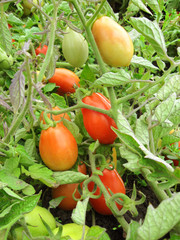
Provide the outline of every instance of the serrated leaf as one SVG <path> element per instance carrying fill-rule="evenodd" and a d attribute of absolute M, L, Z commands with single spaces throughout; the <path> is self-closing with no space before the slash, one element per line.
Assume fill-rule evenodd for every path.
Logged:
<path fill-rule="evenodd" d="M 55 105 L 61 108 L 67 108 L 67 105 L 65 100 L 64 97 L 59 95 L 55 93 L 52 93 L 51 95 L 53 98 L 55 102 Z"/>
<path fill-rule="evenodd" d="M 160 89 L 157 93 L 157 95 L 156 95 L 159 100 L 164 100 L 168 97 L 173 93 L 175 92 L 177 95 L 180 94 L 180 75 L 175 75 L 170 78 L 171 79 L 166 79 L 165 83 Z"/>
<path fill-rule="evenodd" d="M 90 198 L 87 198 L 82 201 L 78 201 L 75 209 L 73 209 L 72 215 L 71 217 L 74 223 L 75 222 L 76 224 L 85 225 L 86 216 L 86 212 L 89 199 Z"/>
<path fill-rule="evenodd" d="M 53 176 L 56 180 L 56 182 L 62 185 L 63 184 L 76 183 L 80 183 L 84 181 L 84 180 L 88 178 L 88 176 L 79 172 L 71 171 L 66 170 L 68 171 L 55 172 L 54 171 Z"/>
<path fill-rule="evenodd" d="M 138 120 L 137 118 L 135 130 L 135 135 L 143 145 L 149 146 L 149 137 L 148 126 L 145 120 L 145 116 L 141 115 L 141 116 Z"/>
<path fill-rule="evenodd" d="M 50 92 L 55 89 L 56 85 L 55 83 L 48 83 L 44 86 L 43 91 L 44 89 L 44 93 Z"/>
<path fill-rule="evenodd" d="M 156 240 L 161 238 L 162 237 L 172 229 L 180 220 L 180 193 L 177 193 L 173 195 L 173 197 L 163 201 L 160 204 L 156 209 L 151 205 L 148 207 L 146 216 L 145 217 L 143 225 L 138 229 L 138 236 L 137 240 Z"/>
<path fill-rule="evenodd" d="M 152 69 L 157 70 L 158 68 L 151 63 L 151 62 L 146 59 L 145 58 L 134 55 L 131 61 L 131 65 L 133 65 L 139 67 L 144 67 L 148 69 Z"/>
<path fill-rule="evenodd" d="M 16 146 L 16 151 L 19 155 L 20 159 L 19 158 L 19 162 L 25 166 L 28 166 L 34 164 L 35 161 L 34 158 L 30 157 L 26 151 L 24 147 L 24 146 L 19 144 L 19 145 Z"/>
<path fill-rule="evenodd" d="M 176 95 L 174 92 L 171 96 L 157 106 L 155 110 L 155 115 L 159 122 L 162 123 L 173 113 L 175 104 L 176 96 Z"/>
<path fill-rule="evenodd" d="M 20 109 L 24 101 L 25 91 L 25 77 L 23 73 L 23 65 L 20 70 L 16 72 L 9 88 L 10 93 L 10 97 L 11 103 L 13 107 L 15 113 L 19 112 L 18 111 L 18 109 Z"/>
<path fill-rule="evenodd" d="M 94 82 L 91 86 L 93 87 L 102 86 L 102 85 L 107 86 L 117 86 L 126 84 L 130 82 L 131 82 L 130 76 L 125 70 L 121 69 L 120 71 L 115 73 L 111 72 L 106 73 L 104 74 Z"/>
<path fill-rule="evenodd" d="M 132 18 L 131 16 L 130 20 L 133 27 L 144 36 L 145 36 L 146 40 L 151 44 L 155 50 L 161 57 L 166 59 L 167 57 L 167 51 L 163 34 L 157 23 L 158 22 L 153 22 L 146 18 L 145 17 L 141 18 Z"/>
<path fill-rule="evenodd" d="M 4 217 L 0 217 L 0 230 L 4 229 L 8 227 L 11 227 L 16 221 L 22 217 L 24 213 L 27 213 L 33 210 L 33 209 L 37 204 L 39 200 L 40 196 L 40 194 L 37 195 L 25 197 L 24 196 L 23 201 L 19 201 L 11 207 L 10 211 Z"/>
<path fill-rule="evenodd" d="M 131 2 L 135 5 L 140 9 L 149 14 L 152 15 L 152 14 L 146 6 L 141 0 L 132 0 Z"/>
<path fill-rule="evenodd" d="M 0 47 L 9 55 L 11 53 L 12 45 L 12 40 L 10 31 L 9 31 L 7 22 L 5 14 L 1 13 L 0 18 Z"/>

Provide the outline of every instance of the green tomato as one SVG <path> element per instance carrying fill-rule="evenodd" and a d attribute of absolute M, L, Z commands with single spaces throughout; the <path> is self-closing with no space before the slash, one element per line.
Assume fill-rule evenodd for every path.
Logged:
<path fill-rule="evenodd" d="M 63 228 L 62 233 L 62 237 L 69 236 L 70 236 L 72 240 L 80 240 L 82 236 L 83 232 L 83 225 L 79 225 L 75 223 L 69 223 L 67 224 L 66 224 L 62 226 Z M 85 225 L 85 237 L 89 229 L 89 227 Z M 59 228 L 57 228 L 53 230 L 54 235 L 56 235 L 58 231 Z"/>
<path fill-rule="evenodd" d="M 48 235 L 48 232 L 41 219 L 41 218 L 48 224 L 52 231 L 53 230 L 56 228 L 56 222 L 52 214 L 45 208 L 38 206 L 36 206 L 32 211 L 24 215 L 25 221 L 30 232 L 33 237 L 44 236 Z M 23 227 L 19 227 L 15 228 L 12 235 L 14 240 L 22 240 L 22 233 L 24 229 Z M 26 236 L 25 239 L 26 240 Z"/>
<path fill-rule="evenodd" d="M 32 2 L 31 4 L 28 0 L 23 0 L 22 7 L 23 5 L 24 11 L 24 15 L 26 15 L 26 16 L 30 14 L 31 13 L 31 9 L 33 6 Z M 34 4 L 38 4 L 39 1 L 37 0 L 33 0 L 33 2 Z M 41 6 L 45 5 L 44 4 L 44 1 L 42 0 L 41 1 Z"/>
<path fill-rule="evenodd" d="M 62 42 L 62 51 L 65 58 L 67 62 L 71 64 L 74 67 L 80 67 L 87 61 L 88 55 L 89 49 L 88 51 L 88 46 L 87 42 L 83 36 L 82 34 L 76 32 L 71 29 L 67 28 L 67 29 Z"/>
<path fill-rule="evenodd" d="M 13 62 L 13 59 L 11 55 L 8 56 L 5 51 L 1 48 L 0 49 L 0 70 L 8 69 L 12 66 Z"/>

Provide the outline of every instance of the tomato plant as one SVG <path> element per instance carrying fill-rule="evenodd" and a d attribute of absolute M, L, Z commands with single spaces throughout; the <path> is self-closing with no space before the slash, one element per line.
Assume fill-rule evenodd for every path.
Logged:
<path fill-rule="evenodd" d="M 100 143 L 105 144 L 112 144 L 115 140 L 117 136 L 116 135 L 111 128 L 112 126 L 116 128 L 118 128 L 117 127 L 113 119 L 106 115 L 95 111 L 83 108 L 81 110 L 83 115 L 83 119 L 84 125 L 87 131 L 91 137 L 95 140 L 99 140 Z M 110 102 L 103 94 L 99 93 L 94 93 L 90 96 L 88 96 L 82 99 L 82 101 L 86 104 L 96 107 L 108 110 L 112 107 L 111 106 Z"/>
<path fill-rule="evenodd" d="M 106 63 L 111 66 L 117 67 L 128 66 L 130 63 L 133 56 L 134 50 L 133 44 L 131 39 L 129 35 L 123 27 L 119 25 L 119 24 L 109 17 L 105 16 L 103 16 L 95 21 L 92 27 L 92 32 L 95 40 L 99 49 L 101 55 L 105 63 Z"/>
<path fill-rule="evenodd" d="M 68 28 L 65 33 L 64 36 L 62 43 L 62 51 L 65 58 L 67 62 L 71 64 L 74 67 L 80 67 L 87 61 L 88 55 L 88 46 L 87 42 L 83 36 L 82 34 L 78 33 L 73 30 L 69 28 Z"/>
<path fill-rule="evenodd" d="M 43 46 L 42 48 L 40 43 L 39 48 L 38 46 L 35 50 L 36 55 L 42 54 L 46 55 L 48 48 L 48 46 L 47 45 L 43 45 Z"/>
<path fill-rule="evenodd" d="M 75 92 L 75 88 L 73 87 L 78 86 L 78 87 L 80 86 L 79 82 L 80 80 L 78 76 L 73 72 L 70 70 L 63 68 L 56 68 L 53 77 L 49 79 L 49 82 L 52 83 L 57 83 L 55 84 L 59 87 L 58 92 L 60 94 L 70 93 L 74 93 Z"/>
<path fill-rule="evenodd" d="M 116 170 L 116 169 L 111 170 L 107 169 L 104 169 L 102 173 L 103 174 L 102 176 L 100 175 L 99 177 L 102 182 L 110 194 L 110 196 L 112 192 L 114 194 L 117 193 L 121 193 L 125 194 L 126 192 L 123 180 L 122 179 Z M 94 210 L 103 215 L 110 215 L 112 214 L 111 210 L 107 207 L 103 193 L 99 198 L 96 199 L 90 198 L 90 200 L 89 200 Z M 88 185 L 89 191 L 93 191 L 95 185 L 94 182 L 90 182 Z M 100 195 L 100 189 L 97 185 L 97 189 L 94 194 L 95 195 Z M 119 210 L 122 208 L 122 205 L 116 204 Z M 99 169 L 101 168 L 96 168 Z"/>
<path fill-rule="evenodd" d="M 50 127 L 46 130 L 42 130 L 41 132 L 39 144 L 39 149 L 41 157 L 46 166 L 53 170 L 60 171 L 70 169 L 75 163 L 77 159 L 78 153 L 78 147 L 75 139 L 71 132 L 61 123 L 59 123 L 54 127 Z"/>
<path fill-rule="evenodd" d="M 75 208 L 77 204 L 77 200 L 76 202 L 73 197 L 73 193 L 75 192 L 74 196 L 78 199 L 78 198 L 82 197 L 81 196 L 77 188 L 78 188 L 78 183 L 74 183 L 70 184 L 65 184 L 58 186 L 60 187 L 54 188 L 52 190 L 52 197 L 55 198 L 62 196 L 66 197 L 60 202 L 59 207 L 60 208 L 64 210 L 71 210 Z M 78 171 L 84 174 L 86 174 L 86 165 L 84 164 L 80 164 L 82 165 L 78 165 Z"/>
<path fill-rule="evenodd" d="M 49 113 L 46 115 L 50 118 L 53 117 L 51 118 L 55 121 L 59 121 L 63 118 L 67 119 L 67 120 L 71 121 L 71 120 L 68 114 L 66 113 L 61 113 L 63 114 L 54 115 Z M 45 111 L 41 112 L 40 117 L 40 121 L 44 121 L 43 122 L 45 125 L 45 121 L 43 116 L 44 112 Z M 61 109 L 57 106 L 55 107 L 53 107 L 52 110 L 56 111 L 60 111 Z"/>
<path fill-rule="evenodd" d="M 173 161 L 174 165 L 175 166 L 179 166 L 179 160 L 173 159 L 173 156 L 165 156 L 166 161 L 167 160 L 171 159 Z M 171 144 L 169 145 L 173 145 L 176 149 L 180 150 L 180 140 L 179 142 Z"/>
<path fill-rule="evenodd" d="M 5 51 L 1 48 L 0 49 L 0 70 L 4 70 L 8 69 L 12 66 L 13 62 L 13 59 L 11 55 L 8 56 Z"/>

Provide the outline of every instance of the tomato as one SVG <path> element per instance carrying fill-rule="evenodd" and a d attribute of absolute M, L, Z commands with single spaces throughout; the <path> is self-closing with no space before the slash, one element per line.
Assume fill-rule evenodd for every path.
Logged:
<path fill-rule="evenodd" d="M 7 69 L 8 69 L 12 66 L 13 62 L 13 59 L 11 55 L 8 56 L 5 51 L 1 48 L 0 49 L 0 70 Z"/>
<path fill-rule="evenodd" d="M 60 171 L 67 170 L 71 168 L 75 163 L 77 159 L 78 153 L 78 148 L 77 143 L 74 137 L 70 131 L 61 123 L 59 123 L 54 127 L 50 127 L 46 130 L 42 130 L 41 133 L 40 137 L 39 146 L 40 155 L 42 159 L 46 166 L 53 170 Z"/>
<path fill-rule="evenodd" d="M 100 179 L 110 194 L 109 188 L 114 194 L 117 193 L 121 193 L 125 194 L 126 190 L 125 189 L 124 183 L 120 176 L 116 170 L 116 169 L 111 170 L 107 169 L 104 169 L 102 173 L 103 173 L 103 175 L 98 177 L 100 177 Z M 91 205 L 95 211 L 103 215 L 111 215 L 112 213 L 110 209 L 106 206 L 104 195 L 102 194 L 99 199 L 94 199 L 90 198 L 90 201 L 89 199 Z M 88 188 L 90 192 L 92 192 L 94 188 L 95 185 L 93 181 L 88 184 Z M 100 190 L 98 186 L 97 189 L 95 193 L 95 195 L 99 195 L 100 194 Z M 116 204 L 119 210 L 122 208 L 122 205 Z M 99 169 L 101 168 L 96 168 Z"/>
<path fill-rule="evenodd" d="M 8 27 L 9 29 L 12 28 L 12 25 L 8 24 Z"/>
<path fill-rule="evenodd" d="M 59 121 L 63 118 L 67 119 L 67 120 L 71 121 L 71 120 L 68 114 L 66 113 L 61 113 L 63 114 L 53 115 L 52 114 L 52 119 L 55 121 Z M 44 125 L 46 123 L 43 117 L 44 110 L 42 113 L 41 111 L 40 120 L 41 121 L 43 121 Z M 55 111 L 57 111 L 62 110 L 57 106 L 52 109 Z M 46 115 L 50 118 L 51 118 L 51 114 L 49 113 Z"/>
<path fill-rule="evenodd" d="M 131 39 L 129 35 L 125 29 L 120 25 L 112 19 L 106 16 L 103 16 L 95 21 L 92 27 L 92 32 L 97 45 L 101 55 L 105 63 L 111 66 L 116 67 L 128 66 L 130 63 L 133 56 L 134 50 L 133 44 Z"/>
<path fill-rule="evenodd" d="M 65 33 L 64 36 L 62 43 L 62 51 L 65 58 L 67 62 L 71 64 L 74 67 L 80 67 L 87 61 L 88 55 L 88 46 L 87 42 L 83 36 L 82 34 L 76 32 L 69 28 L 68 28 Z"/>
<path fill-rule="evenodd" d="M 117 136 L 113 131 L 111 128 L 112 126 L 116 128 L 118 128 L 117 127 L 113 119 L 106 115 L 95 111 L 83 108 L 81 110 L 83 115 L 83 119 L 84 125 L 86 129 L 89 134 L 94 140 L 98 139 L 101 144 L 112 144 L 115 140 Z M 103 95 L 100 93 L 94 93 L 90 96 L 88 96 L 82 99 L 83 102 L 89 105 L 103 109 L 109 110 L 111 107 L 110 101 Z"/>
<path fill-rule="evenodd" d="M 63 227 L 62 232 L 62 237 L 69 236 L 70 236 L 72 240 L 80 240 L 82 238 L 83 230 L 83 225 L 79 225 L 75 223 L 69 223 L 62 226 Z M 86 224 L 85 227 L 85 232 L 84 237 L 85 237 L 89 229 L 89 228 Z M 56 235 L 59 229 L 60 228 L 55 228 L 57 229 L 53 230 L 54 235 Z"/>
<path fill-rule="evenodd" d="M 51 213 L 45 208 L 44 207 L 36 206 L 32 211 L 24 215 L 24 218 L 28 228 L 30 232 L 33 237 L 44 236 L 48 235 L 48 232 L 42 221 L 42 219 L 48 224 L 51 230 L 54 230 L 56 227 L 56 223 L 55 219 Z M 12 235 L 14 240 L 30 239 L 24 236 L 24 238 L 23 239 L 23 234 L 24 228 L 22 227 L 19 227 L 15 228 Z"/>
<path fill-rule="evenodd" d="M 43 45 L 43 47 L 41 47 L 41 43 L 38 48 L 35 49 L 36 56 L 37 55 L 42 54 L 46 55 L 47 49 L 48 51 L 48 46 L 47 45 Z"/>
<path fill-rule="evenodd" d="M 63 68 L 56 68 L 53 77 L 49 79 L 49 82 L 52 83 L 57 83 L 55 84 L 59 87 L 58 92 L 60 94 L 70 93 L 74 93 L 75 91 L 74 85 L 75 86 L 80 86 L 79 82 L 80 80 L 78 76 L 73 72 L 70 70 Z"/>
<path fill-rule="evenodd" d="M 61 202 L 58 207 L 64 210 L 72 210 L 76 207 L 77 201 L 74 200 L 72 194 L 73 196 L 74 191 L 76 190 L 75 194 L 75 198 L 80 198 L 81 196 L 77 189 L 79 184 L 77 183 L 74 183 L 70 184 L 64 184 L 52 189 L 52 197 L 55 198 L 62 196 L 66 197 L 61 201 Z M 84 164 L 78 166 L 78 171 L 84 174 L 86 174 L 86 165 Z"/>

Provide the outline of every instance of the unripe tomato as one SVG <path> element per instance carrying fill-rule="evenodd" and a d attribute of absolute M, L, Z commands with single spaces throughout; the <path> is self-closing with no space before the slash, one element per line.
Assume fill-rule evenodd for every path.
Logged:
<path fill-rule="evenodd" d="M 126 190 L 125 189 L 124 183 L 120 176 L 116 170 L 116 169 L 111 170 L 107 169 L 104 169 L 102 173 L 103 173 L 102 177 L 100 174 L 99 176 L 102 182 L 110 194 L 111 194 L 111 191 L 113 194 L 117 193 L 121 193 L 125 194 Z M 103 215 L 110 215 L 112 214 L 111 210 L 107 207 L 103 193 L 100 197 L 100 198 L 95 199 L 91 198 L 89 200 L 91 205 L 95 211 Z M 88 188 L 90 192 L 92 192 L 94 188 L 95 185 L 93 181 L 88 184 Z M 100 194 L 100 190 L 98 186 L 97 189 L 94 195 L 98 195 Z M 116 204 L 119 210 L 122 208 L 122 205 Z M 96 168 L 99 169 L 101 168 Z"/>
<path fill-rule="evenodd" d="M 113 119 L 106 115 L 95 111 L 83 108 L 81 110 L 83 115 L 83 119 L 84 125 L 86 129 L 89 134 L 94 140 L 98 140 L 102 144 L 112 144 L 115 140 L 117 136 L 111 128 L 112 126 L 116 128 L 118 128 L 117 127 Z M 100 93 L 94 93 L 90 96 L 88 96 L 82 99 L 82 101 L 86 104 L 103 109 L 109 110 L 111 107 L 110 101 L 102 94 Z"/>
<path fill-rule="evenodd" d="M 37 55 L 42 54 L 46 55 L 48 48 L 47 44 L 46 46 L 45 44 L 42 48 L 41 45 L 41 43 L 38 48 L 35 49 L 36 56 Z"/>
<path fill-rule="evenodd" d="M 46 166 L 53 170 L 60 171 L 67 170 L 71 168 L 75 163 L 77 159 L 78 153 L 78 148 L 77 143 L 74 137 L 70 131 L 61 123 L 57 123 L 56 127 L 50 127 L 46 130 L 42 130 L 41 132 L 39 144 L 39 149 L 41 157 Z"/>
<path fill-rule="evenodd" d="M 47 115 L 50 119 L 51 117 L 52 116 L 52 119 L 55 121 L 59 121 L 63 118 L 67 119 L 67 120 L 71 121 L 71 120 L 68 114 L 66 113 L 64 113 L 56 115 L 52 115 L 49 113 Z M 40 119 L 40 121 L 43 121 L 44 125 L 46 123 L 43 116 L 44 112 L 45 111 L 41 112 Z M 57 111 L 62 110 L 57 106 L 52 109 L 55 111 Z"/>
<path fill-rule="evenodd" d="M 88 45 L 86 40 L 83 36 L 82 34 L 76 32 L 69 28 L 68 28 L 65 33 L 64 36 L 62 43 L 62 51 L 65 58 L 67 62 L 71 64 L 74 67 L 80 67 L 87 61 L 88 55 Z"/>
<path fill-rule="evenodd" d="M 119 67 L 128 66 L 130 63 L 133 56 L 134 50 L 133 44 L 131 39 L 129 35 L 125 29 L 120 25 L 112 19 L 106 16 L 103 16 L 95 21 L 92 27 L 92 32 L 97 45 L 101 55 L 105 63 L 111 66 L 115 67 Z"/>
<path fill-rule="evenodd" d="M 49 82 L 52 83 L 56 83 L 56 87 L 57 86 L 59 87 L 58 92 L 61 96 L 61 94 L 70 93 L 74 93 L 75 91 L 74 85 L 75 86 L 80 86 L 79 82 L 80 80 L 78 76 L 73 72 L 70 70 L 63 68 L 56 68 L 53 77 L 49 79 Z"/>
<path fill-rule="evenodd" d="M 78 183 L 73 183 L 71 184 L 64 184 L 52 189 L 52 197 L 55 198 L 62 196 L 66 197 L 60 202 L 60 203 L 58 207 L 64 210 L 72 210 L 76 207 L 77 203 L 78 202 L 73 199 L 73 194 L 76 189 L 75 196 L 74 194 L 75 198 L 79 198 L 81 197 L 80 192 L 79 194 L 77 187 L 78 189 Z M 78 166 L 78 171 L 84 174 L 86 174 L 86 165 L 84 164 Z"/>
<path fill-rule="evenodd" d="M 0 49 L 0 70 L 7 69 L 8 69 L 12 66 L 13 62 L 13 59 L 11 55 L 8 56 L 5 51 L 1 48 Z"/>

